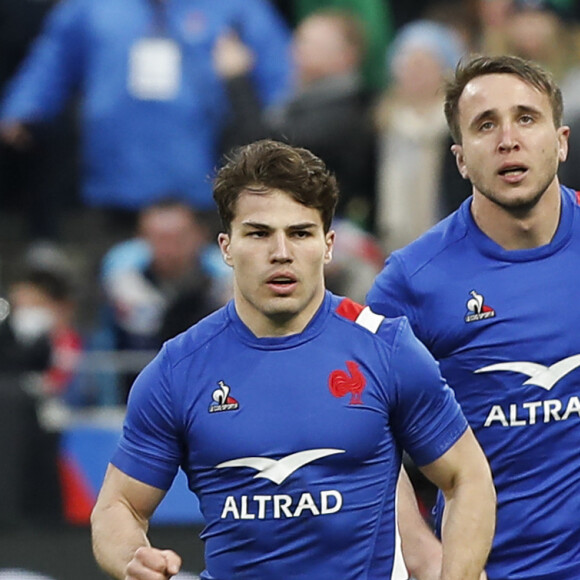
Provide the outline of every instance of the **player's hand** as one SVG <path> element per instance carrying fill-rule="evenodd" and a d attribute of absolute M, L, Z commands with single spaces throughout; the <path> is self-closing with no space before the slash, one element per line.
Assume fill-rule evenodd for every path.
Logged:
<path fill-rule="evenodd" d="M 169 579 L 178 573 L 181 567 L 182 561 L 179 555 L 170 550 L 161 550 L 151 547 L 141 547 L 135 553 L 133 558 L 127 566 L 125 580 L 164 580 Z"/>

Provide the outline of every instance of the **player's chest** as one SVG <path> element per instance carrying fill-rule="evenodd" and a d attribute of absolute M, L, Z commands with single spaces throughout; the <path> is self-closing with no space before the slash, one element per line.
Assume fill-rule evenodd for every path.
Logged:
<path fill-rule="evenodd" d="M 565 342 L 567 350 L 580 352 L 580 334 L 576 330 L 580 324 L 580 311 L 575 290 L 580 284 L 580 273 L 564 263 L 548 268 L 546 264 L 532 262 L 494 265 L 492 269 L 471 270 L 445 282 L 438 290 L 429 289 L 422 313 L 422 325 L 425 330 L 421 336 L 435 356 L 441 360 L 458 355 L 488 356 L 488 353 L 501 352 L 524 356 L 547 354 L 562 348 Z"/>
<path fill-rule="evenodd" d="M 567 268 L 545 270 L 516 264 L 496 271 L 456 282 L 446 296 L 451 298 L 442 311 L 450 324 L 445 325 L 432 318 L 434 333 L 432 352 L 440 360 L 442 372 L 452 386 L 471 424 L 484 429 L 554 425 L 580 420 L 580 326 L 580 310 L 573 292 L 579 281 L 576 273 Z"/>
<path fill-rule="evenodd" d="M 197 454 L 197 461 L 206 464 L 215 464 L 233 457 L 257 456 L 280 457 L 309 450 L 332 449 L 354 461 L 361 461 L 372 457 L 386 444 L 388 437 L 388 410 L 380 375 L 355 357 L 322 357 L 313 352 L 314 358 L 309 360 L 299 357 L 246 355 L 243 359 L 227 361 L 220 369 L 205 375 L 203 384 L 198 385 L 198 394 L 195 405 L 191 407 L 186 424 L 188 441 Z"/>

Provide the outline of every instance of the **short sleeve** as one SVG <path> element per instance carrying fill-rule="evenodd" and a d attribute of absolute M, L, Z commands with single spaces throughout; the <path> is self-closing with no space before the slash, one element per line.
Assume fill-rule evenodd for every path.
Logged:
<path fill-rule="evenodd" d="M 112 459 L 114 465 L 129 476 L 160 489 L 169 489 L 182 459 L 182 449 L 171 394 L 170 367 L 164 347 L 153 361 L 147 365 L 137 378 L 131 389 L 121 438 Z"/>
<path fill-rule="evenodd" d="M 423 344 L 414 336 L 407 320 L 402 319 L 395 341 L 391 364 L 395 393 L 394 404 L 391 410 L 391 419 L 395 436 L 417 465 L 424 465 L 432 462 L 445 453 L 457 441 L 467 428 L 467 422 L 451 388 L 447 384 L 441 375 L 438 364 Z"/>

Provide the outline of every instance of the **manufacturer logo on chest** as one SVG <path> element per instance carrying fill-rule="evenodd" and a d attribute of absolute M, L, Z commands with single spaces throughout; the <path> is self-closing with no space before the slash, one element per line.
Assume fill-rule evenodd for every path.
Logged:
<path fill-rule="evenodd" d="M 209 412 L 212 413 L 228 411 L 236 411 L 239 407 L 239 402 L 230 395 L 230 387 L 222 380 L 218 381 L 219 388 L 212 393 L 212 398 L 213 400 L 209 408 Z"/>
<path fill-rule="evenodd" d="M 465 322 L 470 323 L 495 317 L 495 310 L 484 302 L 484 296 L 473 290 L 470 292 L 471 298 L 467 301 L 466 305 L 468 312 L 465 317 Z"/>

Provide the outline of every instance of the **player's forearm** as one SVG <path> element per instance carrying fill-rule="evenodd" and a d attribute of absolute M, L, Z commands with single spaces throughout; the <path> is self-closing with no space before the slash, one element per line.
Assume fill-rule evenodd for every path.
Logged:
<path fill-rule="evenodd" d="M 443 557 L 441 580 L 478 580 L 487 560 L 493 537 L 495 526 L 496 502 L 495 492 L 490 476 L 483 472 L 479 478 L 476 473 L 472 473 L 469 479 L 457 484 L 451 493 L 446 494 L 446 503 L 442 531 Z"/>
<path fill-rule="evenodd" d="M 94 557 L 103 570 L 117 580 L 124 580 L 126 568 L 138 548 L 150 545 L 147 535 L 148 522 L 139 519 L 125 506 L 119 503 L 111 505 L 103 506 L 97 503 L 91 517 L 92 540 Z"/>
<path fill-rule="evenodd" d="M 442 549 L 440 543 L 423 518 L 418 507 L 414 490 L 408 476 L 403 468 L 400 475 L 397 491 L 397 506 L 399 527 L 404 561 L 410 575 L 418 580 L 439 580 L 441 571 L 442 555 Z"/>

